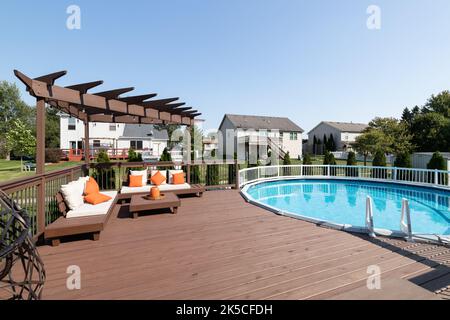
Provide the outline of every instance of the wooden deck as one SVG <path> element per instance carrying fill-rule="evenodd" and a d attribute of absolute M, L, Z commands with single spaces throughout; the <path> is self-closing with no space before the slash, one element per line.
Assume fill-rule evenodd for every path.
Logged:
<path fill-rule="evenodd" d="M 381 283 L 405 279 L 424 288 L 431 293 L 429 297 L 450 298 L 448 292 L 444 288 L 450 284 L 450 248 L 432 245 L 408 243 L 400 240 L 379 239 L 373 240 L 363 237 L 320 227 L 302 221 L 275 215 L 245 202 L 236 190 L 206 192 L 203 198 L 184 198 L 177 215 L 165 213 L 144 216 L 138 220 L 130 219 L 127 206 L 117 207 L 99 241 L 86 240 L 63 243 L 58 247 L 43 246 L 38 248 L 46 266 L 47 278 L 44 293 L 44 299 L 327 299 L 338 298 L 359 289 L 359 296 L 364 295 L 368 266 L 377 265 L 382 269 Z M 66 268 L 71 265 L 78 265 L 82 271 L 81 290 L 69 291 L 66 287 Z M 408 288 L 399 286 L 395 296 L 411 298 L 411 293 L 406 295 Z M 424 298 L 423 289 L 418 297 Z"/>

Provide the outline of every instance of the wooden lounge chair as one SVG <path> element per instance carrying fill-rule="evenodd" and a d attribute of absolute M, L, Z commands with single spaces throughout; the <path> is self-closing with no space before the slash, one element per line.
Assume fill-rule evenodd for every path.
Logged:
<path fill-rule="evenodd" d="M 111 201 L 107 203 L 108 207 L 101 208 L 107 213 L 101 214 L 95 212 L 91 215 L 88 214 L 84 216 L 70 217 L 66 216 L 70 212 L 61 193 L 58 192 L 56 196 L 57 203 L 61 216 L 55 221 L 45 228 L 44 238 L 51 241 L 52 246 L 56 246 L 60 244 L 60 239 L 63 237 L 84 234 L 92 234 L 93 239 L 94 241 L 99 240 L 100 233 L 106 225 L 112 213 L 119 209 L 116 207 L 117 199 L 117 193 Z M 84 213 L 88 213 L 85 210 Z"/>

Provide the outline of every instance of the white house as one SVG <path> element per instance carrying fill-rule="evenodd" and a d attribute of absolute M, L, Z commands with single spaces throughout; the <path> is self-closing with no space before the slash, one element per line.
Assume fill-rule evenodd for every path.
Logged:
<path fill-rule="evenodd" d="M 289 152 L 291 158 L 302 158 L 302 137 L 303 129 L 289 119 L 284 117 L 271 117 L 263 116 L 241 115 L 225 114 L 225 115 L 219 127 L 219 131 L 222 137 L 222 145 L 224 152 L 228 157 L 232 156 L 231 152 L 238 152 L 239 147 L 245 150 L 245 158 L 249 160 L 250 146 L 255 145 L 263 141 L 267 141 L 268 147 L 273 150 L 275 149 L 282 157 L 285 152 Z"/>
<path fill-rule="evenodd" d="M 324 137 L 328 140 L 332 137 L 334 141 L 337 151 L 351 151 L 356 138 L 368 127 L 368 124 L 348 122 L 336 122 L 322 121 L 310 131 L 308 133 L 308 141 L 306 145 L 306 151 L 310 153 L 322 153 Z M 313 144 L 315 140 L 317 144 Z"/>
<path fill-rule="evenodd" d="M 132 148 L 136 150 L 147 150 L 152 151 L 154 155 L 159 157 L 166 146 L 167 148 L 168 137 L 167 131 L 163 130 L 162 131 L 155 129 L 153 125 L 149 124 L 127 124 L 99 123 L 93 122 L 89 124 L 89 134 L 90 138 L 89 144 L 90 148 L 119 149 L 128 149 Z M 84 141 L 84 123 L 77 119 L 61 113 L 60 116 L 60 147 L 62 150 L 73 149 L 83 149 Z"/>

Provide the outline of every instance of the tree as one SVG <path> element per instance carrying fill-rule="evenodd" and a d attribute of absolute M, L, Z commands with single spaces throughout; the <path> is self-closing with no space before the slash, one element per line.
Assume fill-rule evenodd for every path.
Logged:
<path fill-rule="evenodd" d="M 142 154 L 139 153 L 134 150 L 135 149 L 130 148 L 128 151 L 128 157 L 127 161 L 130 162 L 142 162 Z"/>
<path fill-rule="evenodd" d="M 424 113 L 431 112 L 437 113 L 447 118 L 450 118 L 450 91 L 447 90 L 442 92 L 437 95 L 432 95 L 430 99 L 429 98 L 424 107 Z"/>
<path fill-rule="evenodd" d="M 161 155 L 160 160 L 162 162 L 172 162 L 172 158 L 170 153 L 167 148 L 166 146 L 163 151 Z"/>
<path fill-rule="evenodd" d="M 334 156 L 331 152 L 327 151 L 326 151 L 324 156 L 323 165 L 336 165 L 336 161 Z"/>
<path fill-rule="evenodd" d="M 18 87 L 14 84 L 4 81 L 0 82 L 0 158 L 9 158 L 10 151 L 7 147 L 6 135 L 14 121 L 12 120 L 20 120 L 26 129 L 31 129 L 34 123 L 35 111 L 31 108 L 21 99 Z"/>
<path fill-rule="evenodd" d="M 411 155 L 406 153 L 401 153 L 397 155 L 395 159 L 394 164 L 395 167 L 406 168 L 411 168 L 412 166 L 411 159 Z"/>
<path fill-rule="evenodd" d="M 291 165 L 291 160 L 289 152 L 285 152 L 287 153 L 284 156 L 283 161 L 283 165 Z"/>
<path fill-rule="evenodd" d="M 316 155 L 317 155 L 317 139 L 315 135 L 314 134 L 313 141 L 313 154 Z"/>
<path fill-rule="evenodd" d="M 379 130 L 369 128 L 369 129 L 356 138 L 355 142 L 354 147 L 356 151 L 364 156 L 364 165 L 367 166 L 367 158 L 370 154 L 374 155 L 378 150 L 387 150 L 392 142 L 387 139 L 385 135 Z"/>
<path fill-rule="evenodd" d="M 353 166 L 357 165 L 356 155 L 355 152 L 351 151 L 348 153 L 347 160 L 347 166 Z"/>
<path fill-rule="evenodd" d="M 333 134 L 330 134 L 330 136 L 328 140 L 328 150 L 332 152 L 335 152 L 337 149 Z"/>
<path fill-rule="evenodd" d="M 21 160 L 21 170 L 23 170 L 23 156 L 29 156 L 35 154 L 36 146 L 36 139 L 29 128 L 19 119 L 17 119 L 12 121 L 9 127 L 9 130 L 6 134 L 6 145 L 7 150 L 14 150 L 16 155 L 20 156 Z"/>
<path fill-rule="evenodd" d="M 413 134 L 413 141 L 419 151 L 428 152 L 433 152 L 437 150 L 447 150 L 450 143 L 450 138 L 447 129 L 450 125 L 450 118 L 447 118 L 439 113 L 430 112 L 417 115 L 413 120 L 411 126 L 411 131 Z"/>
<path fill-rule="evenodd" d="M 434 169 L 439 170 L 447 170 L 446 162 L 444 158 L 440 152 L 439 151 L 435 151 L 433 155 L 428 164 L 427 165 L 427 169 L 434 170 Z"/>
<path fill-rule="evenodd" d="M 57 149 L 55 148 L 60 148 L 60 118 L 58 114 L 59 111 L 56 109 L 48 107 L 46 109 L 45 142 L 46 148 Z"/>
<path fill-rule="evenodd" d="M 385 153 L 392 153 L 396 154 L 405 153 L 410 153 L 413 149 L 412 139 L 412 135 L 410 134 L 408 125 L 403 122 L 393 118 L 382 118 L 378 117 L 369 122 L 369 128 L 380 131 L 384 136 L 384 142 L 388 144 L 384 148 Z"/>
<path fill-rule="evenodd" d="M 309 153 L 305 153 L 307 154 L 304 154 L 303 159 L 303 165 L 312 165 L 312 162 L 311 157 Z"/>
<path fill-rule="evenodd" d="M 322 150 L 324 154 L 328 151 L 329 151 L 328 148 L 328 141 L 326 136 L 324 133 L 323 140 L 323 150 Z"/>

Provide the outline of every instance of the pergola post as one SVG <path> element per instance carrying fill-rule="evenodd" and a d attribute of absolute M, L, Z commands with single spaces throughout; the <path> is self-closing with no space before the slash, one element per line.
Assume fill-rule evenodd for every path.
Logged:
<path fill-rule="evenodd" d="M 39 98 L 38 97 L 36 107 L 36 173 L 43 176 L 40 182 L 37 187 L 37 223 L 37 230 L 38 234 L 44 232 L 45 226 L 45 180 L 44 176 L 45 170 L 45 119 L 46 115 L 45 110 L 45 101 L 43 98 Z"/>
<path fill-rule="evenodd" d="M 89 168 L 90 160 L 90 152 L 89 143 L 90 139 L 89 134 L 89 121 L 87 118 L 84 122 L 84 143 L 83 148 L 84 146 L 84 151 L 85 163 L 88 168 L 87 169 Z"/>
<path fill-rule="evenodd" d="M 192 138 L 190 132 L 191 134 L 191 126 L 187 126 L 186 129 L 187 130 L 189 134 L 187 135 L 188 139 L 187 143 L 186 141 L 186 146 L 188 154 L 188 159 L 186 172 L 187 178 L 187 183 L 190 184 L 191 182 L 191 162 L 192 158 L 191 153 L 191 140 Z M 170 140 L 170 137 L 169 138 Z"/>

